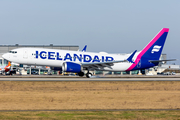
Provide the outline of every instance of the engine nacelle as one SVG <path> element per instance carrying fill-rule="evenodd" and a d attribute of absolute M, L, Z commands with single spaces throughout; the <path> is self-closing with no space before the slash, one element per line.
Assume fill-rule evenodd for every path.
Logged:
<path fill-rule="evenodd" d="M 64 62 L 62 66 L 62 70 L 65 72 L 72 72 L 77 73 L 81 72 L 81 65 L 77 63 L 69 62 Z"/>

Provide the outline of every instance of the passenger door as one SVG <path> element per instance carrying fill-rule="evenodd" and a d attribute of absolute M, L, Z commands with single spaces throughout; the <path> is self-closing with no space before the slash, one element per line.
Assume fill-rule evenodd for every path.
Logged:
<path fill-rule="evenodd" d="M 28 57 L 28 51 L 27 50 L 23 50 L 23 58 L 27 59 Z"/>

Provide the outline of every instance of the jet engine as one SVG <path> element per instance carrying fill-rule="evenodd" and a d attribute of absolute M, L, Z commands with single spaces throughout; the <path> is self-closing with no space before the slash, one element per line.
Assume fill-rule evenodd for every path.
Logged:
<path fill-rule="evenodd" d="M 82 70 L 82 68 L 80 64 L 71 62 L 64 62 L 62 66 L 62 70 L 65 72 L 69 72 L 80 73 Z"/>

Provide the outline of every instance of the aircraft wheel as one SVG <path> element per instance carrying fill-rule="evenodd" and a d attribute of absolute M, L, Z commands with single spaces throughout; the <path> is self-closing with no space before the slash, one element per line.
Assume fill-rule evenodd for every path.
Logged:
<path fill-rule="evenodd" d="M 77 74 L 81 77 L 83 77 L 84 76 L 84 72 L 80 72 Z"/>
<path fill-rule="evenodd" d="M 92 73 L 87 73 L 86 76 L 88 78 L 90 78 L 92 75 Z"/>

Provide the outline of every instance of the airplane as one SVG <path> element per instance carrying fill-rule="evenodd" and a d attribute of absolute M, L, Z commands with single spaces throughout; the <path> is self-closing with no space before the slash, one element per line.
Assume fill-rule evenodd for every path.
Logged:
<path fill-rule="evenodd" d="M 7 60 L 10 61 L 21 64 L 40 66 L 49 66 L 54 70 L 61 70 L 64 72 L 71 72 L 76 73 L 81 77 L 85 75 L 85 71 L 87 70 L 86 77 L 89 78 L 93 75 L 90 71 L 96 70 L 103 71 L 128 71 L 145 69 L 150 68 L 156 66 L 161 62 L 166 61 L 172 61 L 176 59 L 166 60 L 159 60 L 160 58 L 161 53 L 163 49 L 164 45 L 169 29 L 170 28 L 163 28 L 142 50 L 142 51 L 137 52 L 137 50 L 136 50 L 130 54 L 110 54 L 103 52 L 98 53 L 92 52 L 75 51 L 65 50 L 50 49 L 40 48 L 19 48 L 9 51 L 9 53 L 5 53 L 2 57 Z"/>
<path fill-rule="evenodd" d="M 10 71 L 11 67 L 11 63 L 9 61 L 7 66 L 0 66 L 0 72 L 2 75 L 2 73 Z"/>

